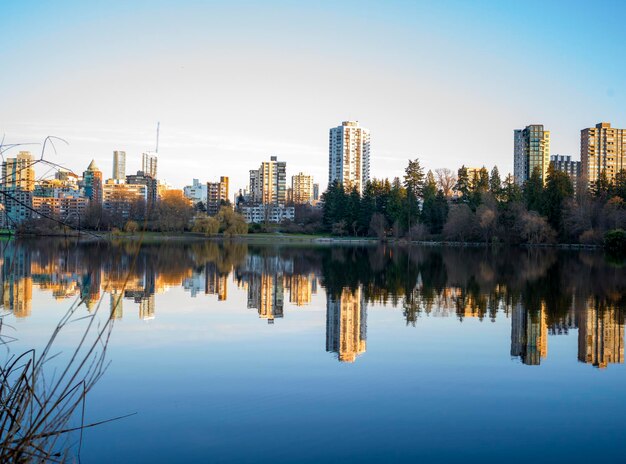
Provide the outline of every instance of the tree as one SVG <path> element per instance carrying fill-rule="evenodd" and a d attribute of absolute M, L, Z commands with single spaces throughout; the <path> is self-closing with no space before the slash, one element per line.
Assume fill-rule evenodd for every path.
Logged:
<path fill-rule="evenodd" d="M 409 192 L 416 197 L 414 198 L 419 198 L 422 196 L 422 192 L 424 181 L 424 171 L 420 164 L 419 159 L 416 158 L 415 160 L 409 160 L 407 167 L 405 169 L 404 181 L 403 184 L 407 191 Z"/>
<path fill-rule="evenodd" d="M 489 180 L 489 190 L 494 197 L 499 200 L 502 193 L 502 181 L 497 166 L 493 166 Z"/>
<path fill-rule="evenodd" d="M 405 172 L 403 185 L 406 190 L 406 196 L 408 208 L 406 212 L 406 219 L 407 231 L 411 228 L 412 219 L 417 217 L 419 210 L 417 199 L 423 197 L 424 177 L 424 171 L 420 164 L 419 159 L 412 160 L 414 161 L 409 160 L 407 167 L 405 168 Z"/>
<path fill-rule="evenodd" d="M 210 236 L 216 235 L 219 231 L 220 227 L 220 222 L 217 218 L 204 216 L 205 217 L 200 217 L 195 220 L 192 227 L 192 231 L 196 233 L 201 233 L 205 235 Z"/>
<path fill-rule="evenodd" d="M 454 189 L 461 198 L 462 196 L 461 201 L 466 202 L 470 201 L 469 200 L 470 187 L 471 185 L 467 168 L 464 165 L 458 170 L 457 181 Z"/>
<path fill-rule="evenodd" d="M 327 230 L 330 231 L 333 224 L 345 219 L 346 214 L 347 196 L 342 185 L 337 181 L 332 182 L 322 196 L 323 208 L 323 222 Z"/>
<path fill-rule="evenodd" d="M 352 234 L 356 236 L 357 234 L 359 220 L 360 208 L 361 197 L 357 189 L 354 187 L 350 193 L 347 203 L 346 214 L 346 222 Z"/>
<path fill-rule="evenodd" d="M 563 220 L 564 203 L 566 199 L 573 197 L 574 191 L 572 181 L 567 173 L 557 170 L 551 165 L 548 170 L 546 185 L 543 198 L 543 206 L 542 211 L 547 217 L 549 224 L 562 238 L 565 234 Z"/>
<path fill-rule="evenodd" d="M 399 234 L 400 225 L 403 224 L 410 225 L 411 221 L 411 217 L 414 213 L 408 205 L 407 191 L 400 182 L 399 178 L 395 178 L 391 185 L 391 188 L 389 192 L 387 206 L 385 215 L 388 222 L 390 224 L 396 228 L 396 232 Z M 416 208 L 417 202 L 414 201 L 413 207 Z"/>
<path fill-rule="evenodd" d="M 539 215 L 539 213 L 535 211 L 523 211 L 518 218 L 517 225 L 519 233 L 523 241 L 530 244 L 549 243 L 553 241 L 555 235 L 554 231 L 550 226 L 545 218 Z"/>
<path fill-rule="evenodd" d="M 387 222 L 384 216 L 380 213 L 373 213 L 369 226 L 369 235 L 374 236 L 380 239 L 382 239 L 386 236 Z"/>
<path fill-rule="evenodd" d="M 483 240 L 488 243 L 492 241 L 497 234 L 498 220 L 498 211 L 497 204 L 494 198 L 491 197 L 479 206 L 476 211 L 476 216 L 480 232 Z"/>
<path fill-rule="evenodd" d="M 476 217 L 467 204 L 460 203 L 452 206 L 448 215 L 447 221 L 443 229 L 443 234 L 446 240 L 452 240 L 464 242 L 468 240 L 473 240 L 476 236 Z"/>
<path fill-rule="evenodd" d="M 132 234 L 136 233 L 139 229 L 139 226 L 136 221 L 130 220 L 128 221 L 127 221 L 124 227 L 124 231 L 128 233 Z"/>
<path fill-rule="evenodd" d="M 172 231 L 182 231 L 188 227 L 194 213 L 193 209 L 188 200 L 177 192 L 168 192 L 163 193 L 161 199 L 157 203 L 153 211 L 153 221 L 152 226 L 157 230 L 169 232 Z"/>
<path fill-rule="evenodd" d="M 198 201 L 194 206 L 195 210 L 199 212 L 206 213 L 207 211 L 205 203 L 201 201 Z"/>
<path fill-rule="evenodd" d="M 519 187 L 514 180 L 513 176 L 510 173 L 505 180 L 504 185 L 503 192 L 502 190 L 503 201 L 508 204 L 522 201 L 523 197 L 522 191 Z"/>
<path fill-rule="evenodd" d="M 539 212 L 542 212 L 543 200 L 543 196 L 544 190 L 540 167 L 535 167 L 529 179 L 524 183 L 523 194 L 527 209 Z"/>
<path fill-rule="evenodd" d="M 616 174 L 613 188 L 614 190 L 614 194 L 619 197 L 626 201 L 626 169 L 622 169 Z"/>
<path fill-rule="evenodd" d="M 427 225 L 430 232 L 434 234 L 438 234 L 442 232 L 443 227 L 446 222 L 448 214 L 448 202 L 442 191 L 440 190 L 433 196 L 431 195 L 425 196 L 421 216 L 423 222 Z"/>
<path fill-rule="evenodd" d="M 451 196 L 456 183 L 456 178 L 451 170 L 447 168 L 440 168 L 435 170 L 438 188 L 442 191 L 445 197 L 449 197 Z"/>
<path fill-rule="evenodd" d="M 593 183 L 592 190 L 596 197 L 605 198 L 609 196 L 611 192 L 612 187 L 605 170 L 602 170 L 597 180 Z"/>
<path fill-rule="evenodd" d="M 248 226 L 243 216 L 227 206 L 222 206 L 215 218 L 220 222 L 220 228 L 226 238 L 238 235 L 244 235 L 248 233 Z"/>

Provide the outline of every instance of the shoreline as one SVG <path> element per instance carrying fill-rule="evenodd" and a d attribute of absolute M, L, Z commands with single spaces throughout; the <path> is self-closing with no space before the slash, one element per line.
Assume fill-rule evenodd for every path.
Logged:
<path fill-rule="evenodd" d="M 48 238 L 53 239 L 71 239 L 86 243 L 103 240 L 109 242 L 135 242 L 140 240 L 144 243 L 179 242 L 203 242 L 207 241 L 222 242 L 241 242 L 257 244 L 300 244 L 323 245 L 361 245 L 376 246 L 384 244 L 404 246 L 411 245 L 437 247 L 469 247 L 500 248 L 505 247 L 538 248 L 550 248 L 584 250 L 601 250 L 604 246 L 593 244 L 559 243 L 521 244 L 445 241 L 441 240 L 420 240 L 392 239 L 382 240 L 366 237 L 340 237 L 313 235 L 267 234 L 250 234 L 227 237 L 221 235 L 213 236 L 191 233 L 172 233 L 148 232 L 144 234 L 118 234 L 114 235 L 110 233 L 91 232 L 79 234 L 74 233 L 49 235 L 35 234 L 30 235 L 2 234 L 2 238 L 7 239 L 27 239 L 25 240 Z"/>

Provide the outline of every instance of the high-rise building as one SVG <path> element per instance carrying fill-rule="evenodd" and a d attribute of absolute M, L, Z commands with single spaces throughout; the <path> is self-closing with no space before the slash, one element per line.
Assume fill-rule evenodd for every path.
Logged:
<path fill-rule="evenodd" d="M 370 177 L 370 131 L 359 126 L 358 121 L 344 121 L 341 126 L 330 129 L 329 142 L 329 184 L 337 181 L 348 191 L 356 188 L 360 194 Z"/>
<path fill-rule="evenodd" d="M 519 185 L 523 185 L 531 176 L 535 169 L 539 169 L 540 174 L 543 181 L 545 183 L 550 160 L 550 132 L 544 129 L 544 125 L 529 125 L 524 129 L 514 130 L 514 174 L 515 182 Z"/>
<path fill-rule="evenodd" d="M 575 191 L 578 179 L 581 175 L 582 169 L 581 162 L 572 160 L 570 155 L 552 155 L 550 158 L 550 163 L 553 168 L 558 171 L 565 172 L 570 177 Z"/>
<path fill-rule="evenodd" d="M 326 343 L 326 351 L 336 353 L 340 362 L 354 362 L 358 354 L 365 353 L 366 347 L 367 309 L 364 295 L 361 288 L 354 291 L 345 287 L 338 298 L 332 296 L 330 290 L 327 294 Z"/>
<path fill-rule="evenodd" d="M 113 151 L 113 167 L 112 178 L 118 180 L 125 180 L 126 176 L 126 151 Z"/>
<path fill-rule="evenodd" d="M 299 174 L 292 176 L 292 185 L 291 189 L 292 193 L 292 202 L 295 204 L 301 204 L 312 203 L 314 198 L 313 191 L 313 177 L 300 172 Z"/>
<path fill-rule="evenodd" d="M 315 202 L 319 200 L 320 195 L 319 190 L 319 185 L 318 183 L 314 183 L 313 186 L 313 199 Z"/>
<path fill-rule="evenodd" d="M 83 172 L 83 186 L 85 195 L 92 203 L 102 204 L 103 192 L 102 173 L 95 164 L 95 160 L 92 160 L 86 171 Z"/>
<path fill-rule="evenodd" d="M 207 214 L 211 215 L 215 215 L 218 213 L 221 206 L 224 202 L 228 201 L 229 191 L 229 178 L 226 176 L 221 176 L 219 182 L 208 182 L 206 185 L 206 193 L 207 191 L 206 204 Z"/>
<path fill-rule="evenodd" d="M 3 188 L 8 189 L 16 189 L 26 191 L 33 191 L 35 187 L 35 172 L 33 167 L 34 161 L 30 152 L 21 150 L 15 158 L 8 158 L 3 162 L 2 169 L 2 176 Z"/>
<path fill-rule="evenodd" d="M 620 129 L 612 128 L 610 123 L 604 122 L 598 124 L 593 128 L 586 128 L 581 131 L 581 161 L 582 175 L 587 181 L 589 186 L 598 180 L 602 172 L 604 172 L 609 181 L 614 180 L 617 173 L 621 170 L 626 168 L 626 129 Z"/>
<path fill-rule="evenodd" d="M 142 170 L 144 174 L 151 177 L 155 179 L 157 178 L 157 155 L 150 153 L 142 153 Z"/>
<path fill-rule="evenodd" d="M 4 214 L 3 221 L 6 226 L 10 228 L 15 227 L 32 216 L 32 200 L 35 187 L 35 174 L 33 166 L 34 162 L 31 154 L 27 151 L 20 151 L 15 158 L 7 158 L 2 164 L 2 191 L 5 193 L 0 200 L 4 208 Z"/>
<path fill-rule="evenodd" d="M 157 182 L 156 178 L 147 175 L 141 171 L 137 171 L 136 175 L 130 175 L 126 176 L 126 184 L 133 185 L 142 185 L 146 186 L 147 191 L 146 192 L 146 207 L 151 208 L 155 205 L 158 197 L 158 189 Z"/>
<path fill-rule="evenodd" d="M 278 161 L 276 156 L 271 156 L 270 161 L 262 163 L 259 169 L 250 171 L 250 182 L 251 198 L 252 202 L 256 203 L 280 205 L 284 205 L 286 201 L 286 193 L 287 189 L 286 182 L 286 162 L 282 161 Z"/>
<path fill-rule="evenodd" d="M 579 323 L 578 342 L 578 358 L 581 362 L 591 364 L 596 367 L 604 368 L 611 363 L 624 363 L 624 330 L 623 317 L 617 309 L 609 307 L 601 308 L 591 303 L 583 314 L 582 319 Z"/>

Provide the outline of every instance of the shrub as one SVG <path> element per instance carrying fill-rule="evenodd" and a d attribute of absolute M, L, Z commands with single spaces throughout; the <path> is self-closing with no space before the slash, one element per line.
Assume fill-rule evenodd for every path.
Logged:
<path fill-rule="evenodd" d="M 626 232 L 622 229 L 615 229 L 607 232 L 604 237 L 604 246 L 607 252 L 616 255 L 622 256 L 626 255 Z"/>
<path fill-rule="evenodd" d="M 602 244 L 603 238 L 601 231 L 592 229 L 590 229 L 583 232 L 579 237 L 579 242 L 582 244 L 589 244 L 587 245 L 594 244 L 592 245 Z"/>
<path fill-rule="evenodd" d="M 139 226 L 137 222 L 130 220 L 128 221 L 127 221 L 124 227 L 124 231 L 128 233 L 133 234 L 137 232 L 139 228 Z"/>

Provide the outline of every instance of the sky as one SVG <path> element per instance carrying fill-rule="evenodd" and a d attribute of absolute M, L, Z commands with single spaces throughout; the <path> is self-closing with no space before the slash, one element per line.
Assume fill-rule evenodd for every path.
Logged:
<path fill-rule="evenodd" d="M 604 121 L 626 128 L 626 2 L 535 1 L 513 2 L 491 1 L 318 1 L 110 1 L 105 2 L 0 0 L 0 134 L 6 143 L 39 143 L 49 134 L 68 140 L 45 153 L 47 158 L 81 174 L 93 157 L 106 178 L 112 174 L 112 150 L 127 151 L 127 175 L 141 168 L 141 152 L 156 149 L 156 122 L 160 122 L 158 177 L 179 188 L 197 178 L 204 182 L 230 176 L 231 192 L 248 185 L 248 172 L 273 155 L 287 162 L 288 177 L 302 171 L 313 175 L 324 190 L 328 175 L 328 129 L 352 119 L 371 130 L 371 171 L 374 178 L 402 176 L 408 159 L 419 158 L 426 169 L 497 165 L 503 174 L 512 171 L 514 129 L 541 123 L 551 132 L 551 153 L 579 156 L 580 130 Z M 34 145 L 29 148 L 39 155 L 41 148 Z"/>

